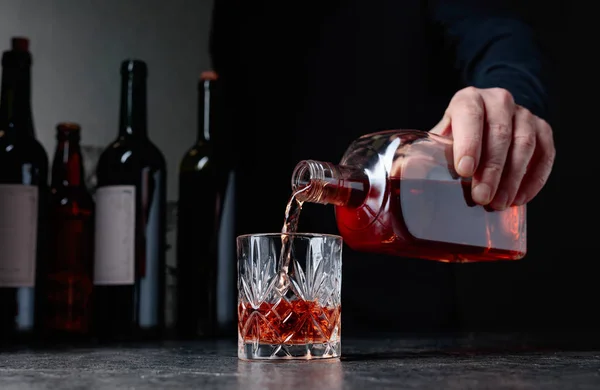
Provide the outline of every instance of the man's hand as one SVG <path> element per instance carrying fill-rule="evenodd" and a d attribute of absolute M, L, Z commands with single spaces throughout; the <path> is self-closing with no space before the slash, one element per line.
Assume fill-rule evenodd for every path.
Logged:
<path fill-rule="evenodd" d="M 458 174 L 463 177 L 472 177 L 472 197 L 475 202 L 482 205 L 489 205 L 496 210 L 502 210 L 511 205 L 522 205 L 530 201 L 544 186 L 550 174 L 554 162 L 555 152 L 552 130 L 549 124 L 523 107 L 515 104 L 512 95 L 506 90 L 498 88 L 482 89 L 468 87 L 457 92 L 452 99 L 442 120 L 431 132 L 441 135 L 451 135 L 453 139 L 454 166 Z"/>

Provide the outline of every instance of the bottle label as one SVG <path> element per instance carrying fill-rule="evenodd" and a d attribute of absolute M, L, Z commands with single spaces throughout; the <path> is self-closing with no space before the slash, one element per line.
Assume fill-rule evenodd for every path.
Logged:
<path fill-rule="evenodd" d="M 38 186 L 24 185 L 0 184 L 0 287 L 34 287 L 35 283 L 36 252 L 37 248 L 38 203 L 39 191 Z"/>
<path fill-rule="evenodd" d="M 98 188 L 96 192 L 95 246 L 94 273 L 94 285 L 130 285 L 135 283 L 135 223 L 136 187 L 129 185 L 109 186 Z"/>

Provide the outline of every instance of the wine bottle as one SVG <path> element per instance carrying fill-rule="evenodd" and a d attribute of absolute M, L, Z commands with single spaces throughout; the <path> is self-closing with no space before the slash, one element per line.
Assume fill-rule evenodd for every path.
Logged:
<path fill-rule="evenodd" d="M 354 250 L 381 253 L 395 256 L 420 258 L 445 262 L 470 262 L 520 259 L 526 255 L 526 206 L 513 206 L 501 211 L 495 211 L 474 203 L 471 197 L 471 179 L 459 177 L 453 167 L 452 139 L 421 131 L 403 130 L 389 130 L 362 136 L 350 145 L 339 164 L 308 160 L 298 163 L 292 176 L 292 188 L 298 201 L 335 205 L 336 218 L 339 231 L 347 245 Z"/>
<path fill-rule="evenodd" d="M 93 296 L 93 288 L 94 222 L 93 218 L 94 202 L 85 184 L 85 175 L 80 145 L 80 126 L 75 123 L 60 123 L 57 127 L 57 145 L 53 161 L 49 215 L 48 263 L 46 267 L 45 300 L 43 316 L 43 332 L 45 340 L 60 341 L 85 341 L 90 334 L 92 320 Z"/>
<path fill-rule="evenodd" d="M 234 322 L 228 319 L 235 319 L 235 300 L 229 300 L 229 295 L 220 293 L 219 283 L 223 283 L 230 279 L 234 280 L 235 267 L 219 267 L 219 237 L 225 191 L 227 185 L 228 173 L 218 156 L 211 138 L 215 131 L 220 131 L 223 124 L 221 120 L 223 112 L 222 90 L 216 73 L 208 71 L 202 73 L 198 85 L 198 131 L 196 143 L 186 152 L 180 163 L 179 184 L 177 243 L 177 305 L 176 330 L 179 337 L 186 339 L 201 337 L 223 336 L 234 327 Z M 232 312 L 232 316 L 219 316 L 218 312 L 223 310 Z"/>
<path fill-rule="evenodd" d="M 100 156 L 97 166 L 97 187 L 96 194 L 94 281 L 95 289 L 95 328 L 97 336 L 101 339 L 128 340 L 160 337 L 164 329 L 165 258 L 166 244 L 166 164 L 162 153 L 150 140 L 147 133 L 146 85 L 147 67 L 145 62 L 138 60 L 125 60 L 121 66 L 121 94 L 119 132 L 116 140 L 110 144 Z"/>
<path fill-rule="evenodd" d="M 38 303 L 39 285 L 37 278 L 39 268 L 43 263 L 41 257 L 44 253 L 44 242 L 45 204 L 47 196 L 48 157 L 42 145 L 36 140 L 31 105 L 31 71 L 32 59 L 27 38 L 17 37 L 12 39 L 12 49 L 4 52 L 2 58 L 2 81 L 0 103 L 0 340 L 18 341 L 33 335 L 34 328 L 37 323 L 35 317 L 35 307 Z"/>

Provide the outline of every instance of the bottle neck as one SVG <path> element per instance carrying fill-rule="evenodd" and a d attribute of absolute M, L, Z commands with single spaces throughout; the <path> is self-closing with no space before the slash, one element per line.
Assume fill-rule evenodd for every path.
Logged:
<path fill-rule="evenodd" d="M 200 79 L 198 87 L 198 125 L 197 142 L 202 143 L 210 141 L 211 135 L 211 129 L 213 125 L 214 118 L 213 111 L 214 113 L 213 100 L 213 84 L 216 81 Z"/>
<path fill-rule="evenodd" d="M 59 135 L 52 170 L 52 188 L 76 188 L 85 186 L 85 175 L 81 150 L 80 146 L 79 137 L 75 135 Z"/>
<path fill-rule="evenodd" d="M 15 136 L 26 136 L 33 137 L 35 136 L 33 124 L 31 105 L 31 84 L 30 67 L 26 65 L 16 66 L 4 64 L 2 71 L 2 85 L 0 93 L 0 130 L 9 133 L 14 133 Z"/>
<path fill-rule="evenodd" d="M 291 184 L 293 192 L 296 193 L 299 201 L 348 207 L 354 208 L 362 205 L 366 199 L 369 192 L 370 186 L 369 178 L 363 170 L 353 167 L 312 160 L 303 160 L 297 164 L 293 172 Z"/>
<path fill-rule="evenodd" d="M 119 136 L 126 137 L 144 138 L 147 137 L 147 127 L 146 84 L 145 75 L 133 73 L 126 73 L 122 75 L 120 106 L 120 113 Z"/>

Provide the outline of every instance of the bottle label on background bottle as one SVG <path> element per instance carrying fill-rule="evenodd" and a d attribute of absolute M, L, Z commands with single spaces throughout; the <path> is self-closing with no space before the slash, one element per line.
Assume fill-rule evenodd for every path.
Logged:
<path fill-rule="evenodd" d="M 33 287 L 35 283 L 36 252 L 37 246 L 38 202 L 39 191 L 37 186 L 25 185 L 0 184 L 0 287 Z"/>
<path fill-rule="evenodd" d="M 109 186 L 97 188 L 96 195 L 95 244 L 94 275 L 94 285 L 127 285 L 134 284 L 135 278 L 135 212 L 136 186 L 124 185 L 122 186 Z"/>

